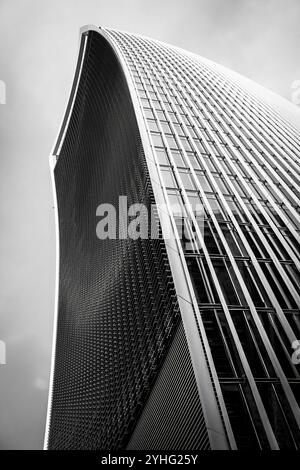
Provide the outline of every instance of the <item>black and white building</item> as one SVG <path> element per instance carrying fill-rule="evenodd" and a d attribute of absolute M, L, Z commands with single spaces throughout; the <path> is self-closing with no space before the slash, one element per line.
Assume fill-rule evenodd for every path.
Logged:
<path fill-rule="evenodd" d="M 79 56 L 74 81 L 66 113 L 51 159 L 57 219 L 57 290 L 52 367 L 45 446 L 50 449 L 271 449 L 300 447 L 300 367 L 291 357 L 300 337 L 299 211 L 300 191 L 300 131 L 292 124 L 292 106 L 281 113 L 274 98 L 240 76 L 206 59 L 151 39 L 103 28 L 87 27 L 81 30 Z M 158 235 L 138 238 L 122 237 L 99 239 L 96 234 L 97 206 L 108 203 L 119 209 L 120 195 L 127 197 L 127 207 L 141 203 L 151 212 Z M 124 223 L 118 215 L 117 224 Z"/>

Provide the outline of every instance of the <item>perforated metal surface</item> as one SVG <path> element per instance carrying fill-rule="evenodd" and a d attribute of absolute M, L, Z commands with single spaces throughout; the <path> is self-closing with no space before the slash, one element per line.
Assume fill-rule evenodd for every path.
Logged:
<path fill-rule="evenodd" d="M 126 449 L 154 450 L 182 450 L 197 449 L 208 450 L 210 446 L 200 402 L 193 369 L 191 363 L 184 330 L 182 323 L 180 323 L 162 368 L 132 436 Z"/>

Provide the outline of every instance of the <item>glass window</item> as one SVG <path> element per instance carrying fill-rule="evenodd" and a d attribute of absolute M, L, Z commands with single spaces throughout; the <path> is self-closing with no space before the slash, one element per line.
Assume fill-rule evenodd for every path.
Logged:
<path fill-rule="evenodd" d="M 212 161 L 211 157 L 209 157 L 205 155 L 201 155 L 200 157 L 199 155 L 199 159 L 203 159 L 206 165 L 211 172 L 215 172 L 218 171 L 217 167 L 215 166 L 213 161 Z M 204 168 L 204 165 L 203 166 Z"/>
<path fill-rule="evenodd" d="M 259 449 L 260 447 L 257 434 L 254 428 L 253 420 L 249 411 L 249 406 L 246 403 L 245 397 L 242 388 L 239 384 L 221 384 L 222 391 L 228 414 L 235 438 L 239 449 Z M 261 426 L 261 423 L 258 416 L 258 420 L 254 421 Z M 252 410 L 255 406 L 252 399 L 253 406 Z"/>
<path fill-rule="evenodd" d="M 254 377 L 266 377 L 266 370 L 262 361 L 264 356 L 266 356 L 265 348 L 262 352 L 263 356 L 260 354 L 258 346 L 254 341 L 253 336 L 252 329 L 256 329 L 251 314 L 242 310 L 232 310 L 231 313 L 231 317 L 234 323 L 240 340 L 244 351 L 249 362 L 252 373 Z"/>
<path fill-rule="evenodd" d="M 188 119 L 187 115 L 183 114 L 180 114 L 180 119 L 187 125 L 191 124 L 190 123 L 189 119 Z"/>
<path fill-rule="evenodd" d="M 150 107 L 150 103 L 148 99 L 144 98 L 141 98 L 141 102 L 143 107 L 145 108 L 149 108 Z"/>
<path fill-rule="evenodd" d="M 184 162 L 183 158 L 180 151 L 178 150 L 173 150 L 171 151 L 174 161 L 175 165 L 178 167 L 184 167 L 186 166 Z"/>
<path fill-rule="evenodd" d="M 191 167 L 195 169 L 199 169 L 201 168 L 199 164 L 198 160 L 196 156 L 193 152 L 187 152 L 187 155 L 189 159 L 190 163 Z"/>
<path fill-rule="evenodd" d="M 157 96 L 155 92 L 149 91 L 149 94 L 150 98 L 155 99 L 157 99 Z"/>
<path fill-rule="evenodd" d="M 147 98 L 146 92 L 143 90 L 139 90 L 139 94 L 140 98 Z"/>
<path fill-rule="evenodd" d="M 208 204 L 209 204 L 217 219 L 224 219 L 223 211 L 221 206 L 218 200 L 213 196 L 208 196 Z"/>
<path fill-rule="evenodd" d="M 178 136 L 183 136 L 185 135 L 183 131 L 182 126 L 178 124 L 174 124 L 175 129 Z"/>
<path fill-rule="evenodd" d="M 233 272 L 233 269 L 228 261 L 226 264 L 223 260 L 214 259 L 213 263 L 217 277 L 221 287 L 225 299 L 227 304 L 232 305 L 240 305 L 240 300 L 237 294 L 237 289 L 240 294 L 240 287 L 237 279 Z"/>
<path fill-rule="evenodd" d="M 157 121 L 151 120 L 147 120 L 148 128 L 149 126 L 150 131 L 157 131 L 158 133 L 159 129 L 158 126 L 156 122 Z"/>
<path fill-rule="evenodd" d="M 231 192 L 227 189 L 227 187 L 225 181 L 220 177 L 215 177 L 215 180 L 222 194 L 227 194 Z"/>
<path fill-rule="evenodd" d="M 201 216 L 203 220 L 203 206 L 199 197 L 197 193 L 195 193 L 187 192 L 188 199 L 191 206 L 192 212 L 193 210 L 194 215 Z"/>
<path fill-rule="evenodd" d="M 207 249 L 209 254 L 216 255 L 222 254 L 222 248 L 223 246 L 218 235 L 214 226 L 207 220 L 205 220 L 204 223 L 204 240 L 206 248 Z"/>
<path fill-rule="evenodd" d="M 170 112 L 169 113 L 170 119 L 171 119 L 173 123 L 179 123 L 179 122 L 175 114 L 176 113 Z"/>
<path fill-rule="evenodd" d="M 201 187 L 204 191 L 212 191 L 212 189 L 205 175 L 197 173 L 196 174 L 198 179 Z"/>
<path fill-rule="evenodd" d="M 161 169 L 163 180 L 163 181 L 166 187 L 170 187 L 173 188 L 177 187 L 175 179 L 173 172 L 171 168 L 163 168 Z"/>
<path fill-rule="evenodd" d="M 197 138 L 197 134 L 195 132 L 193 127 L 191 126 L 187 126 L 188 130 L 188 131 L 192 137 L 193 138 Z"/>
<path fill-rule="evenodd" d="M 193 139 L 194 142 L 196 146 L 201 153 L 208 153 L 203 144 L 203 142 L 198 139 Z"/>
<path fill-rule="evenodd" d="M 171 149 L 173 148 L 177 149 L 178 148 L 175 138 L 173 136 L 167 135 L 166 138 L 169 145 Z"/>
<path fill-rule="evenodd" d="M 172 133 L 171 129 L 168 123 L 166 122 L 161 122 L 161 126 L 164 133 Z"/>
<path fill-rule="evenodd" d="M 265 275 L 270 287 L 271 291 L 276 297 L 279 303 L 282 308 L 297 308 L 297 305 L 290 291 L 286 285 L 273 261 L 272 263 L 259 263 Z"/>
<path fill-rule="evenodd" d="M 191 277 L 194 287 L 196 296 L 199 303 L 211 303 L 212 300 L 210 294 L 209 290 L 209 286 L 206 281 L 204 273 L 200 267 L 198 263 L 196 258 L 187 258 L 187 263 Z M 231 372 L 229 368 L 228 374 L 229 376 L 233 374 Z"/>
<path fill-rule="evenodd" d="M 154 119 L 155 115 L 154 117 L 153 111 L 149 108 L 145 108 L 147 109 L 144 109 L 144 113 L 146 117 L 147 118 Z"/>
<path fill-rule="evenodd" d="M 258 387 L 263 399 L 265 403 L 267 413 L 269 416 L 270 421 L 281 449 L 294 449 L 299 447 L 294 443 L 300 442 L 300 432 L 292 411 L 287 399 L 286 394 L 281 384 L 277 383 L 273 384 L 262 384 Z M 262 393 L 262 387 L 265 387 L 265 391 Z"/>
<path fill-rule="evenodd" d="M 255 270 L 252 265 L 251 265 L 245 261 L 236 261 L 237 265 L 242 276 L 247 289 L 255 306 L 258 307 L 262 307 L 270 305 L 268 298 L 267 298 L 265 290 Z"/>
<path fill-rule="evenodd" d="M 160 102 L 156 100 L 152 100 L 153 107 L 157 110 L 162 110 L 162 108 Z"/>
<path fill-rule="evenodd" d="M 196 188 L 193 182 L 191 174 L 188 174 L 190 173 L 180 171 L 179 173 L 183 184 L 184 188 L 188 190 L 195 190 Z"/>
<path fill-rule="evenodd" d="M 172 190 L 168 190 L 168 196 L 171 207 L 172 212 L 174 216 L 179 217 L 179 216 L 183 216 L 182 201 L 179 192 Z"/>
<path fill-rule="evenodd" d="M 229 378 L 236 377 L 233 361 L 229 350 L 226 343 L 224 335 L 216 310 L 201 310 L 201 315 L 205 330 L 206 330 L 207 337 L 213 357 L 214 363 L 219 377 Z M 208 302 L 208 299 L 204 297 L 205 287 L 203 280 L 199 279 L 196 286 L 197 291 L 204 301 Z"/>
<path fill-rule="evenodd" d="M 191 152 L 192 148 L 190 144 L 188 139 L 184 137 L 180 137 L 181 144 L 182 144 L 184 149 Z"/>
<path fill-rule="evenodd" d="M 159 164 L 166 165 L 170 164 L 169 163 L 169 162 L 166 151 L 164 149 L 160 148 L 155 148 L 155 150 L 158 160 Z"/>
<path fill-rule="evenodd" d="M 170 103 L 168 102 L 164 102 L 164 105 L 166 109 L 168 112 L 172 112 L 173 110 L 173 109 Z"/>
<path fill-rule="evenodd" d="M 235 189 L 236 193 L 243 197 L 245 197 L 246 194 L 245 193 L 243 189 L 242 189 L 243 187 L 239 182 L 237 179 L 233 178 L 232 180 L 231 178 L 231 183 L 232 183 Z"/>
<path fill-rule="evenodd" d="M 166 117 L 164 111 L 158 110 L 157 113 L 158 119 L 161 121 L 166 120 Z"/>
<path fill-rule="evenodd" d="M 164 145 L 161 135 L 162 134 L 156 133 L 151 132 L 151 135 L 153 143 L 155 146 L 159 146 L 163 147 Z"/>

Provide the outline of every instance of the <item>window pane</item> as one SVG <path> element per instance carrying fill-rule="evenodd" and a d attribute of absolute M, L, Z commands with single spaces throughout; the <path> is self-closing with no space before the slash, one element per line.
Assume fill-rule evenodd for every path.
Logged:
<path fill-rule="evenodd" d="M 151 133 L 152 140 L 154 145 L 157 146 L 163 147 L 164 146 L 163 141 L 161 135 L 162 134 Z"/>
<path fill-rule="evenodd" d="M 185 172 L 179 172 L 184 188 L 188 190 L 192 190 L 196 189 L 194 183 L 193 183 L 191 175 Z"/>
<path fill-rule="evenodd" d="M 162 175 L 164 183 L 166 187 L 175 187 L 177 186 L 175 180 L 174 175 L 171 169 L 169 168 L 167 169 L 162 169 Z"/>
<path fill-rule="evenodd" d="M 155 150 L 158 160 L 159 164 L 169 164 L 169 162 L 166 151 L 164 149 L 160 148 L 155 148 Z"/>

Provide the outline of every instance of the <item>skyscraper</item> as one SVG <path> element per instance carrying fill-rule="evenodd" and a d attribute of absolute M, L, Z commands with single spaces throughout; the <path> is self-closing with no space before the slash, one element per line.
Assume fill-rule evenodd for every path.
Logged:
<path fill-rule="evenodd" d="M 238 75 L 208 60 L 151 39 L 107 29 L 88 27 L 82 29 L 77 67 L 66 114 L 51 158 L 57 217 L 57 288 L 52 367 L 45 443 L 49 449 L 188 449 L 300 448 L 300 383 L 297 351 L 300 343 L 299 220 L 300 179 L 300 131 L 293 123 L 293 105 L 280 111 L 276 98 Z M 151 224 L 146 224 L 146 236 L 129 237 L 124 215 L 133 204 L 145 207 L 151 215 Z M 99 205 L 117 208 L 113 237 L 98 238 Z M 153 224 L 157 235 L 152 236 Z"/>

